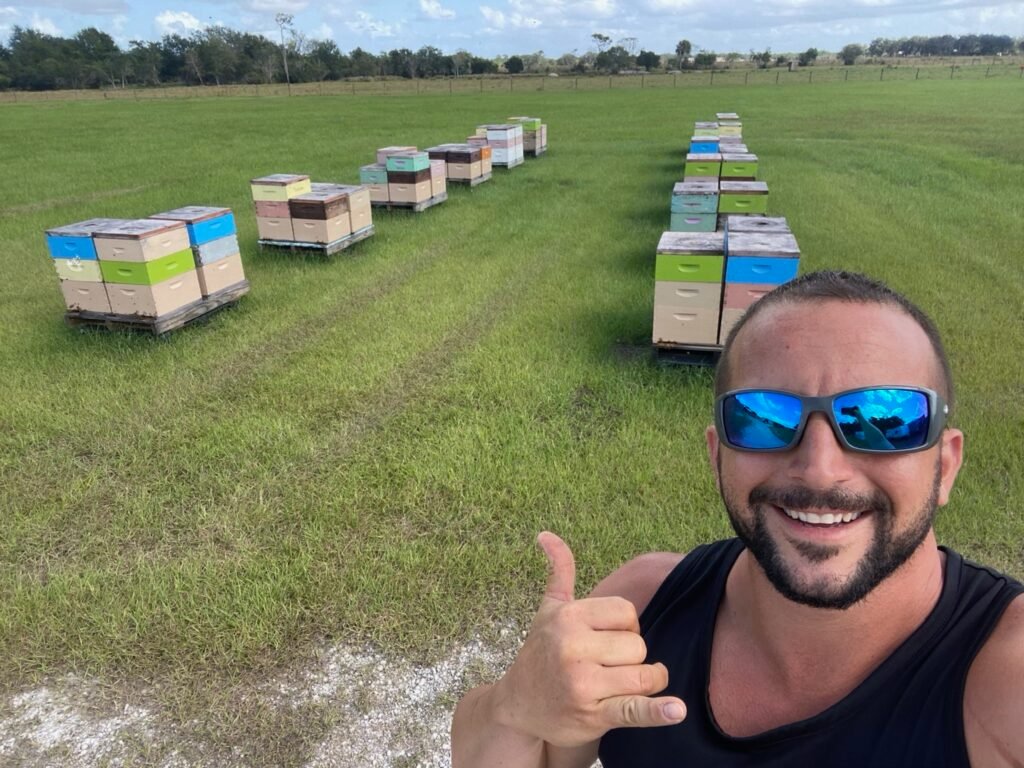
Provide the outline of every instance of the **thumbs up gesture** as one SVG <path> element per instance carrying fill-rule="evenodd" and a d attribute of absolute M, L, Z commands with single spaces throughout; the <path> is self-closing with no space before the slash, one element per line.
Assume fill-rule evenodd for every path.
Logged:
<path fill-rule="evenodd" d="M 510 727 L 559 747 L 573 747 L 591 743 L 613 728 L 662 726 L 679 723 L 685 715 L 685 705 L 676 697 L 652 697 L 668 685 L 667 667 L 659 663 L 645 665 L 646 651 L 634 605 L 622 597 L 600 597 L 574 600 L 575 562 L 569 547 L 557 536 L 546 531 L 537 538 L 548 559 L 549 574 L 545 593 L 525 642 L 512 666 L 495 687 L 502 721 Z"/>

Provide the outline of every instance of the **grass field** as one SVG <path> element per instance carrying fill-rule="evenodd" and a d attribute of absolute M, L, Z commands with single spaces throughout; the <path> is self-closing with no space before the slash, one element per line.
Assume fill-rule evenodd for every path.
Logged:
<path fill-rule="evenodd" d="M 730 532 L 706 466 L 702 435 L 710 413 L 710 372 L 660 368 L 649 359 L 654 253 L 694 121 L 735 109 L 770 188 L 770 213 L 786 216 L 803 250 L 803 270 L 833 266 L 865 271 L 888 281 L 930 310 L 945 334 L 959 386 L 957 423 L 968 435 L 967 458 L 952 503 L 938 517 L 939 538 L 973 558 L 1024 576 L 1024 320 L 1024 92 L 1018 79 L 975 82 L 855 82 L 782 89 L 733 87 L 427 96 L 16 104 L 0 107 L 4 171 L 0 224 L 4 253 L 0 348 L 0 685 L 12 691 L 45 675 L 74 671 L 108 679 L 158 681 L 186 720 L 205 712 L 218 739 L 280 739 L 280 734 L 251 734 L 230 716 L 229 686 L 300 660 L 325 639 L 374 644 L 390 653 L 426 659 L 507 619 L 529 620 L 545 571 L 532 539 L 544 527 L 562 533 L 577 553 L 582 589 L 636 552 L 682 549 Z M 43 241 L 43 229 L 96 216 L 139 217 L 190 203 L 233 207 L 252 293 L 235 309 L 167 339 L 67 330 L 57 280 Z M 328 260 L 259 251 L 247 180 L 271 172 L 306 172 L 319 181 L 354 182 L 379 145 L 451 142 L 509 114 L 538 114 L 549 124 L 550 153 L 474 189 L 451 188 L 448 203 L 419 215 L 375 211 L 376 237 Z"/>

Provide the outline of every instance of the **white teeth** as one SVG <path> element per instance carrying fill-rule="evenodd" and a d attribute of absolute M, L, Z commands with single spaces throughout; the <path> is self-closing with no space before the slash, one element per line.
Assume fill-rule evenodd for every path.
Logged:
<path fill-rule="evenodd" d="M 783 508 L 784 513 L 792 519 L 811 524 L 818 525 L 829 525 L 852 522 L 860 516 L 861 512 L 831 513 L 825 513 L 820 515 L 815 513 L 801 511 L 797 511 Z"/>

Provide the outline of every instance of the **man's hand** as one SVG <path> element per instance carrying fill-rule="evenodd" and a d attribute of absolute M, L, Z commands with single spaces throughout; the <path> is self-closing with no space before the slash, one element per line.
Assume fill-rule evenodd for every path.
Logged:
<path fill-rule="evenodd" d="M 575 566 L 571 549 L 557 536 L 546 531 L 537 538 L 550 563 L 547 587 L 527 638 L 512 667 L 496 685 L 497 711 L 505 725 L 557 746 L 570 747 L 591 743 L 613 728 L 673 725 L 685 718 L 685 706 L 679 698 L 650 698 L 668 685 L 668 672 L 663 664 L 645 664 L 646 650 L 634 605 L 622 597 L 605 597 L 574 600 Z"/>

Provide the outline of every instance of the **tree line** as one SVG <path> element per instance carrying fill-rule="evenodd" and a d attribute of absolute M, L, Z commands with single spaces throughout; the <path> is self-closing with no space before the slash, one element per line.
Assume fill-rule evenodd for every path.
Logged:
<path fill-rule="evenodd" d="M 748 58 L 734 52 L 722 56 L 700 48 L 695 54 L 691 42 L 682 39 L 670 55 L 638 49 L 636 37 L 617 40 L 598 32 L 591 35 L 596 50 L 547 58 L 542 51 L 506 57 L 486 58 L 461 50 L 449 55 L 430 45 L 414 51 L 404 48 L 374 54 L 358 47 L 344 54 L 333 41 L 310 39 L 293 29 L 290 16 L 279 14 L 280 44 L 261 35 L 237 31 L 221 26 L 209 27 L 189 35 L 167 34 L 158 41 L 132 40 L 124 51 L 109 34 L 91 26 L 67 38 L 15 26 L 6 45 L 0 44 L 0 89 L 41 90 L 136 86 L 258 84 L 281 82 L 312 82 L 364 77 L 430 78 L 502 73 L 611 73 L 728 66 L 745 58 L 759 67 L 787 64 L 787 57 L 751 51 Z M 837 57 L 849 65 L 861 56 L 991 56 L 1024 52 L 1024 41 L 1001 35 L 976 35 L 875 39 L 867 47 L 857 44 L 846 45 Z M 800 66 L 812 65 L 820 53 L 813 47 L 797 56 Z"/>

